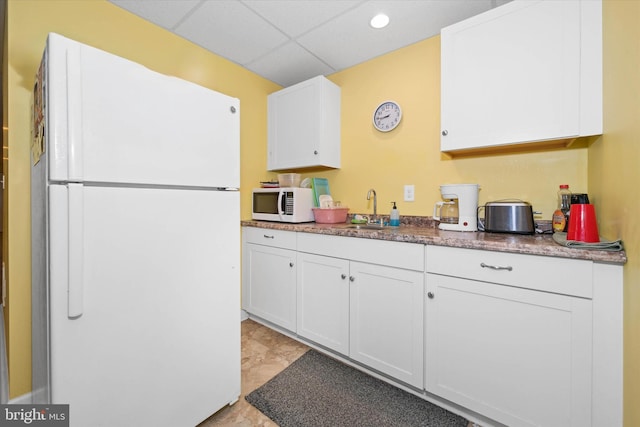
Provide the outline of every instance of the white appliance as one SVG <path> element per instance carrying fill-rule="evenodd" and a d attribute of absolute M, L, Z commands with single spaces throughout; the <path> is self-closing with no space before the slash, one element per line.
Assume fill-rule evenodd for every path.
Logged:
<path fill-rule="evenodd" d="M 252 219 L 259 220 L 293 223 L 314 222 L 314 216 L 312 208 L 314 207 L 313 190 L 310 188 L 290 187 L 284 188 L 259 188 L 253 189 L 252 196 Z"/>
<path fill-rule="evenodd" d="M 450 212 L 456 212 L 447 216 L 451 220 L 447 221 L 440 221 L 438 227 L 442 230 L 465 231 L 478 231 L 477 222 L 478 200 L 479 184 L 446 184 L 440 186 L 441 195 L 445 202 L 437 202 L 434 208 L 433 219 L 440 220 L 446 216 L 441 213 L 446 205 Z"/>
<path fill-rule="evenodd" d="M 50 34 L 34 90 L 34 132 L 32 180 L 33 403 L 70 404 L 70 426 L 194 426 L 227 404 L 235 402 L 240 394 L 240 317 L 239 101 L 180 79 L 161 75 L 137 64 L 55 34 Z"/>

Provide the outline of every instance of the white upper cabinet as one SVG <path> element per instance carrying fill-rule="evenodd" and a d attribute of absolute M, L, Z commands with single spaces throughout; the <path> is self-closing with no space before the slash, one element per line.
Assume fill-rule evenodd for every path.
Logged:
<path fill-rule="evenodd" d="M 452 152 L 527 143 L 565 144 L 576 137 L 602 134 L 602 5 L 600 0 L 530 1 L 515 1 L 443 29 L 441 35 L 441 151 Z"/>
<path fill-rule="evenodd" d="M 322 75 L 273 93 L 268 96 L 268 149 L 267 170 L 280 170 L 322 166 L 332 168 L 340 168 L 340 88 Z"/>

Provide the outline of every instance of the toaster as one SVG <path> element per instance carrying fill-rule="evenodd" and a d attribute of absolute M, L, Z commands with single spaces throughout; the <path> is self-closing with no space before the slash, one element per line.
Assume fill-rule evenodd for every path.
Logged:
<path fill-rule="evenodd" d="M 510 201 L 502 201 L 488 202 L 483 206 L 479 207 L 478 212 L 484 208 L 485 218 L 480 223 L 484 223 L 484 231 L 489 232 L 505 233 L 524 234 L 535 234 L 535 227 L 533 215 L 534 213 L 530 203 L 522 201 Z"/>

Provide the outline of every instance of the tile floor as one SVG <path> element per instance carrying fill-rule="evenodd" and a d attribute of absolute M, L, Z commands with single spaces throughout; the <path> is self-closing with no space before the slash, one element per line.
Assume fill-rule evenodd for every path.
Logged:
<path fill-rule="evenodd" d="M 242 338 L 241 361 L 241 394 L 239 400 L 234 404 L 222 409 L 196 427 L 218 427 L 222 426 L 247 427 L 279 427 L 275 423 L 247 402 L 245 396 L 275 376 L 307 351 L 309 347 L 260 324 L 251 320 L 246 320 L 241 323 Z M 468 427 L 474 427 L 474 423 L 469 423 Z"/>
<path fill-rule="evenodd" d="M 309 347 L 251 320 L 246 320 L 241 323 L 242 338 L 241 360 L 241 394 L 238 402 L 222 409 L 199 425 L 198 427 L 236 426 L 240 427 L 276 427 L 278 425 L 244 400 L 245 396 L 275 376 L 307 351 Z"/>

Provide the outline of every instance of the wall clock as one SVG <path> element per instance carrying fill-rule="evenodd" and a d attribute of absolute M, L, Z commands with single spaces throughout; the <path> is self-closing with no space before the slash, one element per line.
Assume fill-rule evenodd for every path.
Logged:
<path fill-rule="evenodd" d="M 388 132 L 396 128 L 399 124 L 402 117 L 402 112 L 399 104 L 393 101 L 383 101 L 375 110 L 373 116 L 373 124 L 376 129 L 382 132 Z"/>

